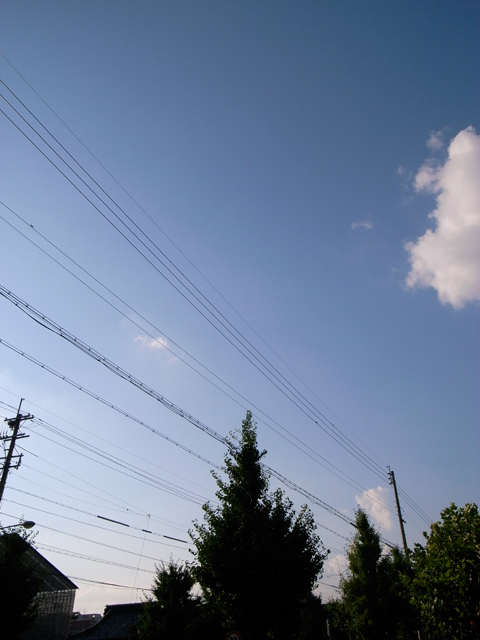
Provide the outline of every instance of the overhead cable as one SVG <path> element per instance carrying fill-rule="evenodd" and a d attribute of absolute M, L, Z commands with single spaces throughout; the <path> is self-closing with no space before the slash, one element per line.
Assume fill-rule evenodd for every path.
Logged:
<path fill-rule="evenodd" d="M 97 163 L 110 177 L 117 185 L 138 208 L 187 261 L 195 270 L 235 313 L 255 334 L 267 347 L 288 369 L 304 386 L 307 390 L 315 396 L 334 416 L 355 438 L 361 442 L 358 438 L 328 407 L 318 396 L 263 338 L 255 329 L 216 287 L 182 250 L 164 230 L 158 223 L 142 206 L 120 182 L 99 159 L 38 92 L 9 60 L 0 51 L 0 54 L 6 62 L 52 113 Z M 366 448 L 369 450 L 364 443 L 360 443 Z"/>
<path fill-rule="evenodd" d="M 361 490 L 367 490 L 350 476 L 336 466 L 262 410 L 256 405 L 236 390 L 174 341 L 127 303 L 49 240 L 34 227 L 34 232 L 53 247 L 128 308 L 155 329 L 206 371 L 213 376 L 247 403 L 249 408 L 253 408 L 257 417 L 257 412 L 269 420 L 296 441 L 295 443 L 276 429 L 272 425 L 261 418 L 257 418 L 270 429 L 304 454 L 325 468 L 331 473 L 354 488 Z M 121 310 L 66 267 L 1 216 L 2 220 L 29 242 L 46 255 L 63 269 L 131 323 L 140 329 L 153 340 L 159 342 L 159 339 L 135 321 L 132 317 Z M 222 393 L 246 410 L 247 406 L 240 402 L 179 355 L 168 346 L 162 343 L 162 348 L 169 352 Z M 14 211 L 0 200 L 2 205 L 32 230 L 32 226 Z"/>
<path fill-rule="evenodd" d="M 0 80 L 8 90 L 90 179 L 109 199 L 112 203 L 144 237 L 172 266 L 188 282 L 187 286 L 124 221 L 35 129 L 3 95 L 0 96 L 48 147 L 136 239 L 188 292 L 231 336 L 242 348 L 235 343 L 202 311 L 162 272 L 150 260 L 109 218 L 38 146 L 4 111 L 0 110 L 5 116 L 102 216 L 138 252 L 163 277 L 218 331 L 263 375 L 298 408 L 320 428 L 358 460 L 376 474 L 384 479 L 385 473 L 382 467 L 366 454 L 336 427 L 263 356 L 206 297 L 161 250 L 137 224 L 105 191 L 93 178 L 73 157 L 12 91 Z M 214 310 L 213 311 L 189 288 L 191 285 Z M 241 349 L 243 348 L 254 358 L 255 362 Z"/>
<path fill-rule="evenodd" d="M 31 505 L 27 505 L 10 499 L 4 499 L 4 501 L 13 504 L 59 518 L 87 526 L 92 527 L 112 533 L 125 536 L 139 540 L 145 539 L 142 537 L 127 533 L 125 531 L 104 527 L 100 525 L 82 521 L 68 516 L 48 511 Z M 157 544 L 168 546 L 179 549 L 183 549 L 185 547 L 179 547 L 178 545 L 174 545 L 169 542 L 162 542 L 158 540 L 150 540 L 150 542 L 154 542 Z M 134 553 L 134 555 L 140 555 L 133 552 L 125 551 L 128 553 Z M 43 528 L 49 528 L 44 525 L 41 525 Z M 36 522 L 37 526 L 41 523 Z M 148 559 L 157 560 L 154 558 L 150 558 Z M 109 544 L 104 546 L 110 546 Z"/>
<path fill-rule="evenodd" d="M 223 444 L 228 447 L 229 445 L 228 439 L 221 435 L 172 403 L 140 381 L 133 376 L 116 365 L 75 337 L 71 335 L 71 343 L 79 348 L 84 352 L 103 364 L 110 370 L 118 375 L 163 404 L 167 408 L 173 407 L 172 411 L 212 437 Z M 62 337 L 70 336 L 70 334 L 62 329 L 59 333 L 55 329 L 55 324 L 51 324 L 48 319 L 40 314 L 38 317 L 29 313 L 35 311 L 27 304 L 25 308 L 17 304 L 20 299 L 14 296 L 15 304 L 41 325 L 53 331 Z M 10 300 L 9 293 L 4 287 L 0 285 L 0 295 L 3 295 Z M 0 343 L 20 353 L 24 354 L 0 338 Z M 345 521 L 345 515 L 331 507 L 331 513 L 336 512 L 341 519 Z M 319 499 L 319 506 L 323 506 L 324 502 Z M 66 379 L 65 377 L 60 375 L 61 379 Z M 279 479 L 284 477 L 279 474 Z M 92 397 L 98 397 L 91 393 Z"/>

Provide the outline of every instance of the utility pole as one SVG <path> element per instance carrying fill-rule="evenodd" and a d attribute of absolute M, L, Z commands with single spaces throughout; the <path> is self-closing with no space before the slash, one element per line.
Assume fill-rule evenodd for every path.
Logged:
<path fill-rule="evenodd" d="M 24 438 L 30 436 L 18 432 L 23 421 L 32 419 L 35 416 L 28 414 L 23 416 L 20 412 L 21 406 L 24 398 L 21 398 L 16 417 L 12 419 L 5 419 L 9 427 L 13 430 L 12 435 L 7 435 L 0 437 L 3 442 L 10 440 L 10 444 L 8 450 L 7 455 L 3 458 L 4 462 L 0 483 L 0 505 L 2 500 L 8 474 L 9 470 L 12 468 L 19 468 L 23 454 L 18 455 L 14 455 L 15 444 L 17 439 Z M 12 458 L 17 458 L 17 463 L 12 465 Z"/>
<path fill-rule="evenodd" d="M 397 489 L 394 472 L 388 467 L 390 482 L 393 485 L 398 515 L 401 532 L 405 556 L 408 560 L 409 554 L 404 527 L 404 521 L 402 515 Z"/>

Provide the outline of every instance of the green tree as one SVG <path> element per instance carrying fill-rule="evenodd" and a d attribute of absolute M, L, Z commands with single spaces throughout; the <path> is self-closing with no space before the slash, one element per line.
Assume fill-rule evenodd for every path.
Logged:
<path fill-rule="evenodd" d="M 189 565 L 171 563 L 158 566 L 153 584 L 152 597 L 145 602 L 144 613 L 139 628 L 139 635 L 142 640 L 209 640 L 216 637 L 222 638 L 222 627 L 220 621 L 213 615 L 209 606 L 200 596 L 193 595 L 192 590 L 195 582 Z"/>
<path fill-rule="evenodd" d="M 139 635 L 142 640 L 189 640 L 210 639 L 216 635 L 221 636 L 221 625 L 210 613 L 210 609 L 200 597 L 192 594 L 192 589 L 195 582 L 188 565 L 170 563 L 157 566 L 152 592 L 153 596 L 145 602 L 144 611 L 139 628 Z"/>
<path fill-rule="evenodd" d="M 191 591 L 194 584 L 194 580 L 188 568 L 184 566 L 172 563 L 163 564 L 157 568 L 152 590 L 153 598 L 148 599 L 145 604 L 144 615 L 140 627 L 140 637 L 144 639 L 159 640 L 183 640 L 189 637 L 192 624 L 196 618 L 199 602 L 199 598 L 192 596 Z"/>
<path fill-rule="evenodd" d="M 269 494 L 268 478 L 260 463 L 266 451 L 260 452 L 257 445 L 256 426 L 248 411 L 240 435 L 234 435 L 229 442 L 225 462 L 226 481 L 214 474 L 218 486 L 217 497 L 221 506 L 204 505 L 204 524 L 194 523 L 194 532 L 190 533 L 195 546 L 194 574 L 202 589 L 205 599 L 220 615 L 226 627 L 238 629 L 245 640 L 270 637 L 276 639 L 297 637 L 302 625 L 302 606 L 310 595 L 322 570 L 326 553 L 317 534 L 312 514 L 305 505 L 297 516 L 291 503 L 280 490 Z"/>
<path fill-rule="evenodd" d="M 426 637 L 433 640 L 474 638 L 480 636 L 480 517 L 477 504 L 466 504 L 464 508 L 460 508 L 453 504 L 441 512 L 441 521 L 432 524 L 430 533 L 424 532 L 426 543 L 424 547 L 416 543 L 412 557 L 415 574 L 412 585 L 413 599 L 420 611 L 423 626 Z"/>
<path fill-rule="evenodd" d="M 38 615 L 38 604 L 36 599 L 43 582 L 42 578 L 36 571 L 33 565 L 28 562 L 27 551 L 31 542 L 31 537 L 20 529 L 16 531 L 4 532 L 0 533 L 0 622 L 3 640 L 14 640 L 21 633 L 31 627 Z"/>
<path fill-rule="evenodd" d="M 301 630 L 298 636 L 298 640 L 328 640 L 327 631 L 327 614 L 326 605 L 322 603 L 321 596 L 311 593 L 302 603 L 301 612 Z"/>
<path fill-rule="evenodd" d="M 348 629 L 349 625 L 347 623 L 345 608 L 343 601 L 340 599 L 331 598 L 327 604 L 327 616 L 330 635 L 329 637 L 333 640 L 352 640 L 353 636 L 349 633 Z"/>
<path fill-rule="evenodd" d="M 356 511 L 356 532 L 347 551 L 347 557 L 349 566 L 346 577 L 340 580 L 341 596 L 340 606 L 332 607 L 336 618 L 335 623 L 342 630 L 357 640 L 370 640 L 374 638 L 396 639 L 413 637 L 415 627 L 417 627 L 415 610 L 409 601 L 409 592 L 404 579 L 409 570 L 409 565 L 401 551 L 397 548 L 386 554 L 382 552 L 382 545 L 380 536 L 370 522 L 367 515 L 361 508 Z"/>

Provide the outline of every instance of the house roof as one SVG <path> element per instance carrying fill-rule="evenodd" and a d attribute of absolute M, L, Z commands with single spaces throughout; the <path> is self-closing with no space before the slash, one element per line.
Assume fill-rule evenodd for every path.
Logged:
<path fill-rule="evenodd" d="M 79 633 L 75 633 L 70 635 L 77 640 L 89 639 L 87 640 L 127 640 L 138 636 L 137 626 L 141 615 L 143 611 L 143 603 L 133 603 L 129 604 L 106 605 L 103 618 L 98 622 L 88 629 Z"/>
<path fill-rule="evenodd" d="M 78 589 L 77 585 L 76 585 L 56 567 L 51 563 L 33 547 L 29 544 L 26 554 L 28 558 L 35 566 L 40 568 L 43 581 L 41 591 L 44 592 L 61 591 Z"/>
<path fill-rule="evenodd" d="M 74 590 L 79 588 L 75 584 L 56 567 L 34 548 L 29 542 L 25 540 L 25 559 L 26 563 L 32 565 L 42 578 L 43 582 L 40 591 L 43 593 L 48 592 Z M 0 544 L 2 544 L 3 536 L 0 536 Z M 14 533 L 7 534 L 8 535 L 19 535 Z"/>

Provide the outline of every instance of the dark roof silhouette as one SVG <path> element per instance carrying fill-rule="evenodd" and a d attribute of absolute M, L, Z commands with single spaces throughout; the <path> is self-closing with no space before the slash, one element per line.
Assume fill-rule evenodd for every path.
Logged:
<path fill-rule="evenodd" d="M 34 567 L 43 579 L 42 585 L 40 589 L 40 593 L 75 590 L 79 588 L 74 583 L 49 561 L 33 546 L 26 539 L 25 544 L 25 554 L 24 559 L 27 564 Z M 19 535 L 13 532 L 5 535 Z M 3 539 L 0 535 L 0 544 L 3 544 Z"/>
<path fill-rule="evenodd" d="M 106 605 L 103 618 L 98 622 L 88 629 L 79 633 L 71 634 L 71 638 L 78 640 L 88 639 L 89 640 L 125 640 L 138 637 L 138 632 L 137 628 L 139 620 L 143 611 L 143 603 L 133 603 L 129 604 Z"/>
<path fill-rule="evenodd" d="M 43 579 L 43 583 L 40 592 L 53 592 L 79 589 L 76 585 L 56 567 L 50 562 L 32 546 L 28 545 L 26 552 L 27 561 L 37 567 Z"/>
<path fill-rule="evenodd" d="M 88 629 L 101 620 L 103 614 L 95 613 L 83 614 L 79 612 L 74 612 L 72 615 L 70 627 L 70 635 L 81 632 Z"/>

